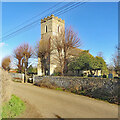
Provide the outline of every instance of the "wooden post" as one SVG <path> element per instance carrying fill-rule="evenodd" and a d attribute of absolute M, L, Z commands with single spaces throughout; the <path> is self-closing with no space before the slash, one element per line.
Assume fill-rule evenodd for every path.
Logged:
<path fill-rule="evenodd" d="M 26 69 L 27 65 L 26 67 L 27 62 L 26 55 L 25 53 L 25 83 L 27 83 L 27 67 Z"/>

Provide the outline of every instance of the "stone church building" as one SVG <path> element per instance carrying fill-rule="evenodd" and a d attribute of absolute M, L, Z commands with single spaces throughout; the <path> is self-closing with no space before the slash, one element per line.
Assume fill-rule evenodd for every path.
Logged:
<path fill-rule="evenodd" d="M 45 37 L 51 36 L 50 37 L 58 36 L 62 29 L 63 32 L 65 32 L 65 21 L 60 18 L 56 17 L 53 15 L 49 16 L 47 18 L 41 19 L 41 39 Z M 46 64 L 48 64 L 49 74 L 47 75 L 52 75 L 54 73 L 55 69 L 56 68 L 58 67 L 55 62 L 57 61 L 53 60 L 53 55 L 50 55 L 49 58 L 49 63 Z M 42 76 L 43 74 L 41 68 L 41 60 L 38 56 L 38 63 L 37 72 L 39 76 Z M 70 52 L 71 56 L 78 56 L 79 54 L 82 50 L 77 48 L 75 48 L 71 51 Z M 51 40 L 51 44 L 53 43 Z M 86 73 L 88 72 L 89 75 L 89 73 L 87 70 Z M 100 76 L 100 71 L 99 74 Z M 84 71 L 82 71 L 84 72 L 86 72 Z"/>

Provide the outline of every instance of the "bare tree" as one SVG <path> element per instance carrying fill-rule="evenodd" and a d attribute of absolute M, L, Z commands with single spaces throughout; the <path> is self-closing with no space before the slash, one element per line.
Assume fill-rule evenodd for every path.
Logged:
<path fill-rule="evenodd" d="M 28 67 L 28 61 L 30 57 L 31 57 L 33 53 L 32 48 L 28 43 L 25 43 L 17 47 L 14 51 L 14 56 L 18 61 L 17 65 L 18 69 L 18 71 L 19 73 L 24 72 L 25 69 L 23 69 Z"/>
<path fill-rule="evenodd" d="M 64 40 L 65 38 L 64 32 L 60 34 L 59 35 L 54 37 L 53 44 L 54 52 L 53 56 L 54 54 L 54 60 L 57 65 L 58 66 L 59 66 L 61 74 L 63 75 L 64 73 L 63 74 L 64 64 L 64 44 L 63 43 L 65 42 L 62 42 L 66 40 Z"/>
<path fill-rule="evenodd" d="M 55 58 L 58 62 L 60 66 L 61 70 L 61 74 L 64 75 L 66 74 L 68 70 L 67 66 L 68 62 L 68 60 L 71 56 L 71 54 L 69 54 L 72 50 L 73 49 L 78 48 L 76 47 L 80 47 L 81 43 L 81 42 L 77 34 L 78 33 L 75 33 L 73 29 L 71 28 L 73 27 L 69 27 L 64 31 L 63 29 L 59 35 L 55 37 L 54 38 L 54 48 L 57 53 L 57 57 Z"/>
<path fill-rule="evenodd" d="M 8 57 L 3 58 L 2 63 L 2 68 L 5 70 L 9 71 L 10 69 L 10 65 L 11 61 L 10 56 L 6 56 Z"/>
<path fill-rule="evenodd" d="M 104 58 L 103 56 L 103 52 L 99 51 L 101 52 L 98 52 L 97 56 Z"/>
<path fill-rule="evenodd" d="M 120 76 L 120 64 L 118 63 L 120 63 L 119 59 L 120 61 L 118 53 L 118 49 L 117 47 L 117 52 L 115 54 L 113 59 L 114 65 L 114 69 L 116 73 Z"/>
<path fill-rule="evenodd" d="M 23 50 L 21 45 L 17 47 L 14 51 L 14 59 L 15 57 L 18 61 L 17 65 L 18 69 L 18 72 L 21 73 L 23 64 L 23 59 L 22 61 L 23 55 Z"/>
<path fill-rule="evenodd" d="M 120 52 L 118 47 L 116 47 L 116 51 L 113 58 L 114 68 L 115 72 L 120 76 L 120 59 L 119 52 Z"/>
<path fill-rule="evenodd" d="M 24 62 L 26 70 L 28 67 L 28 60 L 32 55 L 33 53 L 32 48 L 28 43 L 24 43 L 22 46 L 23 52 L 23 57 L 22 62 L 23 60 L 22 64 Z"/>
<path fill-rule="evenodd" d="M 70 57 L 69 51 L 70 53 L 72 49 L 76 48 L 81 46 L 81 43 L 80 38 L 79 38 L 77 33 L 75 33 L 72 27 L 70 27 L 66 29 L 65 34 L 65 43 L 63 43 L 64 45 L 64 73 L 65 75 L 68 69 L 67 66 L 68 62 L 68 58 Z"/>
<path fill-rule="evenodd" d="M 111 64 L 110 63 L 107 67 L 110 74 L 111 73 L 114 71 L 114 66 Z"/>
<path fill-rule="evenodd" d="M 42 38 L 37 46 L 36 57 L 37 55 L 40 59 L 42 74 L 45 75 L 50 75 L 50 55 L 52 51 L 51 43 L 50 40 L 51 42 L 51 37 L 47 36 L 46 36 L 42 37 Z"/>

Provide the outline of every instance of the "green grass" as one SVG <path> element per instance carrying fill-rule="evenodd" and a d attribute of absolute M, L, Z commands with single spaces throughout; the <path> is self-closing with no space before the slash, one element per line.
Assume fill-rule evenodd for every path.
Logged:
<path fill-rule="evenodd" d="M 9 102 L 4 103 L 4 105 L 2 107 L 2 118 L 14 118 L 19 115 L 23 112 L 24 112 L 25 108 L 26 108 L 24 103 L 21 99 L 14 95 L 12 95 L 10 100 L 9 101 Z"/>
<path fill-rule="evenodd" d="M 56 90 L 63 91 L 63 89 L 61 88 L 56 88 Z"/>

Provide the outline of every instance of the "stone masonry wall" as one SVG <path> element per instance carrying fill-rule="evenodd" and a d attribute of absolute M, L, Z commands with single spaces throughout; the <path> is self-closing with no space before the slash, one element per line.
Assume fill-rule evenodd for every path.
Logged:
<path fill-rule="evenodd" d="M 105 100 L 111 103 L 114 103 L 119 104 L 118 97 L 119 96 L 118 93 L 118 88 L 120 88 L 120 80 L 116 79 L 97 78 L 90 78 L 74 77 L 67 77 L 55 76 L 43 77 L 35 76 L 34 79 L 34 84 L 41 86 L 41 83 L 43 87 L 44 86 L 48 85 L 48 83 L 49 81 L 49 85 L 50 84 L 56 88 L 60 88 L 67 91 L 73 92 L 73 93 L 85 95 L 91 97 L 100 99 Z M 47 82 L 45 82 L 43 81 L 47 81 Z"/>

